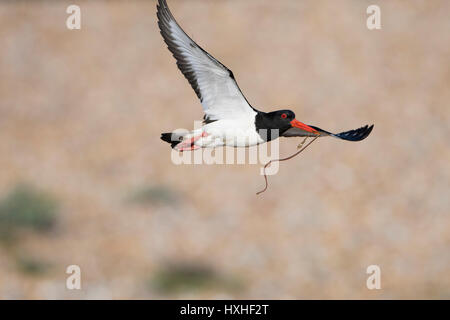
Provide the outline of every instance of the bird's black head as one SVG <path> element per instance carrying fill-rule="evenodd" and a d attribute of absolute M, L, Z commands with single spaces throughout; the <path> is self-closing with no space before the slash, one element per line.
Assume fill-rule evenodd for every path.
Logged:
<path fill-rule="evenodd" d="M 256 115 L 255 126 L 261 137 L 269 141 L 276 138 L 271 130 L 278 129 L 278 133 L 277 137 L 283 135 L 283 133 L 292 128 L 296 128 L 310 132 L 316 132 L 314 129 L 302 123 L 295 119 L 295 115 L 293 111 L 289 110 L 280 110 L 271 112 L 268 113 L 260 112 Z M 267 138 L 263 137 L 267 134 Z"/>
<path fill-rule="evenodd" d="M 291 122 L 295 119 L 295 115 L 293 111 L 289 110 L 280 110 L 278 111 L 271 112 L 266 114 L 271 120 L 273 126 L 283 132 L 291 128 Z"/>
<path fill-rule="evenodd" d="M 256 118 L 256 125 L 257 129 L 278 129 L 281 131 L 285 131 L 292 127 L 290 122 L 295 119 L 295 113 L 290 110 L 278 110 L 280 111 L 275 111 L 267 113 L 259 112 Z"/>

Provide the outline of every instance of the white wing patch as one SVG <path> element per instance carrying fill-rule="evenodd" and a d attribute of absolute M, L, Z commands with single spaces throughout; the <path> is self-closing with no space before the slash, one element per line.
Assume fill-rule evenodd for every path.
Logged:
<path fill-rule="evenodd" d="M 236 119 L 246 116 L 254 115 L 255 111 L 249 104 L 239 88 L 231 71 L 199 46 L 186 34 L 178 24 L 171 13 L 167 5 L 166 0 L 159 0 L 157 16 L 159 20 L 158 23 L 163 37 L 169 49 L 173 54 L 181 71 L 188 80 L 201 101 L 207 120 Z"/>

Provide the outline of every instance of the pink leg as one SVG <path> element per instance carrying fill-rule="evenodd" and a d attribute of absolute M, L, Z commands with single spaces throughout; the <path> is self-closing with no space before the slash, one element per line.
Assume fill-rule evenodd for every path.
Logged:
<path fill-rule="evenodd" d="M 191 138 L 185 141 L 180 142 L 175 148 L 177 150 L 181 152 L 185 151 L 189 151 L 196 150 L 200 148 L 199 146 L 195 146 L 194 143 L 200 139 L 208 136 L 209 135 L 205 132 L 202 132 L 202 134 L 198 136 L 194 137 Z"/>
<path fill-rule="evenodd" d="M 195 150 L 200 149 L 200 147 L 195 145 L 191 145 L 193 146 L 187 147 L 177 148 L 177 151 L 182 152 L 187 151 L 191 151 Z"/>

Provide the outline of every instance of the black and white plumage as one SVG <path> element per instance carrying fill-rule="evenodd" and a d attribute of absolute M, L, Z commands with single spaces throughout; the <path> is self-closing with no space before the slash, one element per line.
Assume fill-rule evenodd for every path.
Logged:
<path fill-rule="evenodd" d="M 178 24 L 171 13 L 165 0 L 159 2 L 157 15 L 161 33 L 169 49 L 177 61 L 177 65 L 181 71 L 188 80 L 201 102 L 205 113 L 206 119 L 210 120 L 231 119 L 239 118 L 244 114 L 253 114 L 254 110 L 249 104 L 238 86 L 231 70 L 230 70 L 195 43 L 183 30 Z"/>
<path fill-rule="evenodd" d="M 191 39 L 178 24 L 168 7 L 166 0 L 158 0 L 157 10 L 158 24 L 163 38 L 176 60 L 178 67 L 189 82 L 200 100 L 205 114 L 203 128 L 183 135 L 164 133 L 161 138 L 165 141 L 171 143 L 172 147 L 180 151 L 193 150 L 202 147 L 214 147 L 223 146 L 246 147 L 266 142 L 281 136 L 324 136 L 329 135 L 346 140 L 355 141 L 361 140 L 369 135 L 373 127 L 366 127 L 338 134 L 333 134 L 319 128 L 306 125 L 296 120 L 293 112 L 289 110 L 283 110 L 267 113 L 259 111 L 252 107 L 242 93 L 234 77 L 233 72 L 204 50 Z M 276 136 L 270 133 L 270 130 L 278 130 Z"/>

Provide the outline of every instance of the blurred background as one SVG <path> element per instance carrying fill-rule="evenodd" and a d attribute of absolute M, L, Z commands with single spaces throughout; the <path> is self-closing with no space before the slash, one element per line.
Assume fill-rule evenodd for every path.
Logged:
<path fill-rule="evenodd" d="M 259 165 L 173 165 L 169 146 L 159 139 L 160 133 L 193 126 L 193 121 L 202 119 L 201 105 L 164 44 L 156 24 L 156 1 L 1 1 L 0 8 L 0 299 L 107 299 L 220 298 L 303 299 L 450 298 L 450 158 L 449 137 L 450 73 L 450 1 L 270 0 L 168 0 L 173 13 L 190 36 L 233 71 L 243 92 L 255 108 L 265 111 L 291 107 L 299 120 L 335 132 L 375 123 L 372 135 L 360 144 L 324 138 L 294 160 L 281 163 L 278 175 L 270 177 L 270 189 L 262 196 L 254 196 L 264 185 Z M 73 264 L 81 266 L 82 290 L 66 290 L 66 267 Z M 373 3 L 380 5 L 382 29 L 373 31 L 366 29 L 367 7 Z M 74 3 L 81 7 L 82 30 L 66 29 L 67 6 Z M 381 268 L 381 290 L 366 289 L 366 268 L 373 263 Z M 300 139 L 282 139 L 281 155 L 293 154 Z"/>

